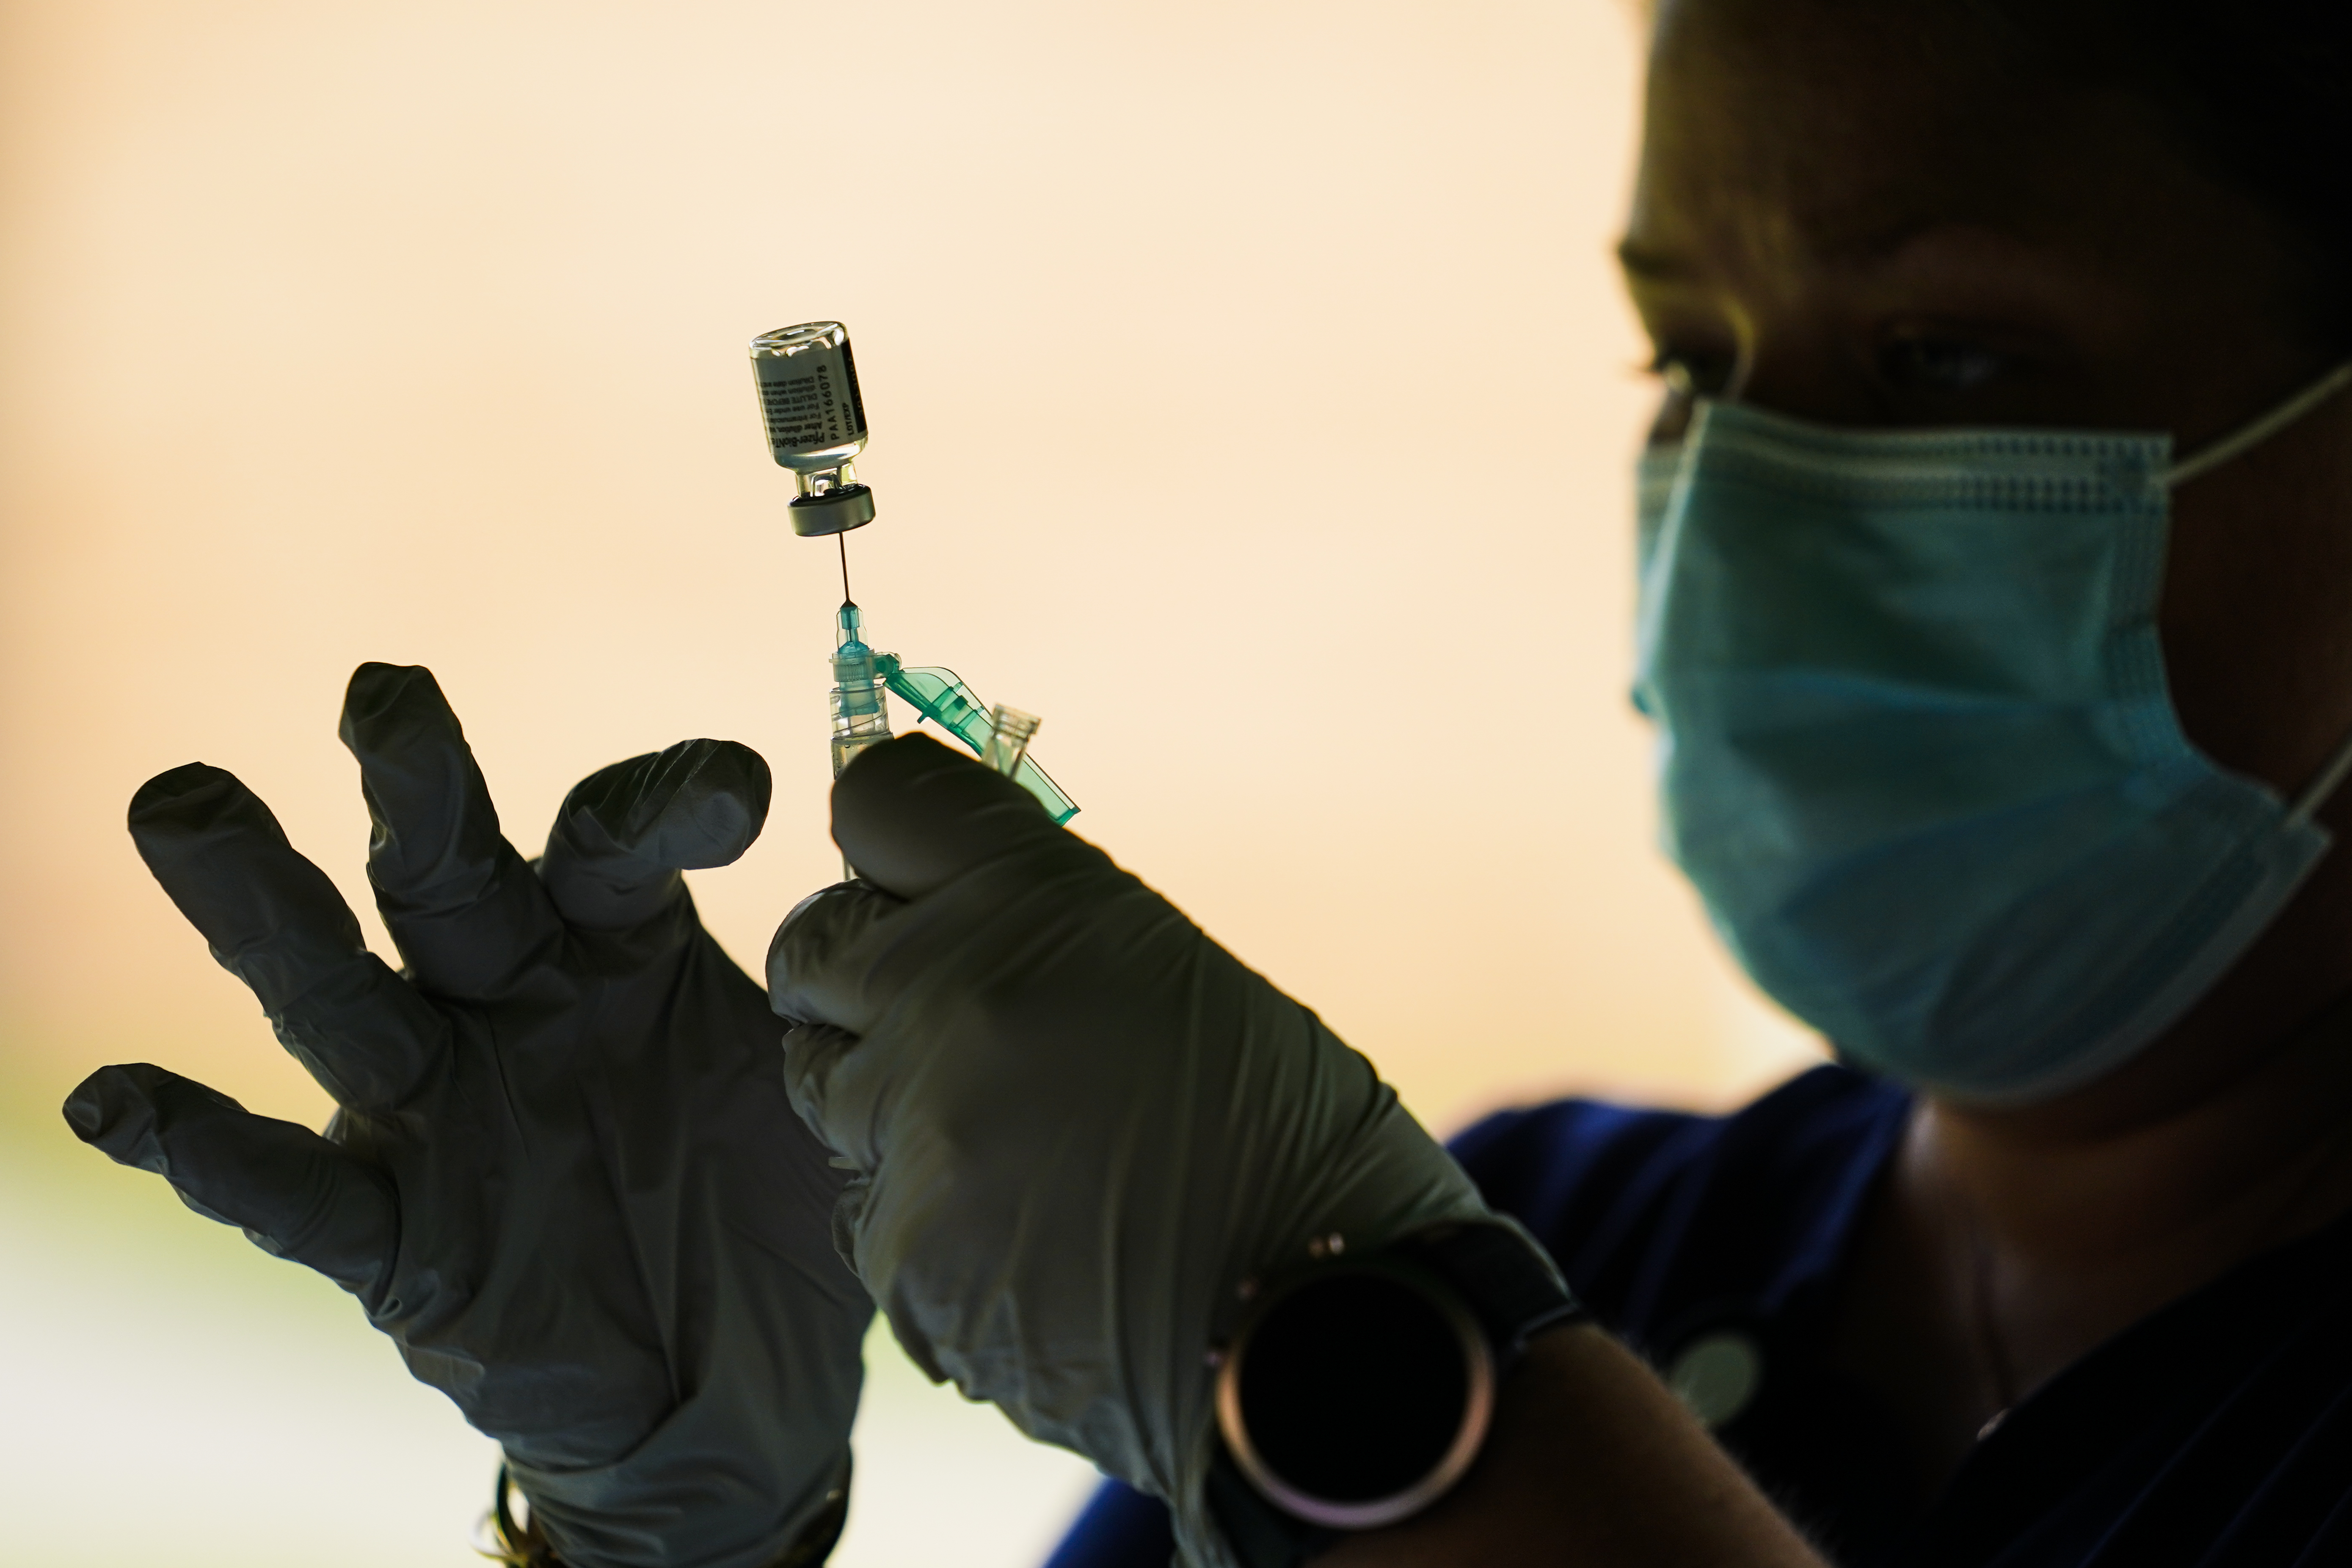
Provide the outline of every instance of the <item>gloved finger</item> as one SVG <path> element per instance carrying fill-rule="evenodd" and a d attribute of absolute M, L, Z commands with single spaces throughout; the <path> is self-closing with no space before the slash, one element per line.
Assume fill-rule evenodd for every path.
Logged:
<path fill-rule="evenodd" d="M 215 958 L 252 988 L 284 1042 L 337 1101 L 361 1110 L 388 1108 L 403 1100 L 446 1050 L 446 1026 L 430 1006 L 364 947 L 358 921 L 327 877 L 291 847 L 269 810 L 231 773 L 193 763 L 152 778 L 133 795 L 128 817 L 135 846 L 168 895 L 210 944 Z"/>
<path fill-rule="evenodd" d="M 382 917 L 417 984 L 428 992 L 466 1000 L 485 1000 L 499 994 L 562 934 L 560 923 L 526 861 L 504 840 L 486 784 L 455 716 L 428 668 L 371 662 L 359 666 L 348 686 L 338 733 L 361 766 L 362 791 L 372 820 L 368 871 Z"/>
<path fill-rule="evenodd" d="M 875 991 L 875 969 L 861 950 L 877 924 L 906 907 L 905 901 L 862 880 L 835 885 L 805 899 L 788 914 L 772 942 L 766 966 L 772 1010 L 795 1024 L 821 1023 L 860 1032 L 868 1027 L 888 999 Z"/>
<path fill-rule="evenodd" d="M 208 1217 L 238 1226 L 268 1251 L 302 1263 L 356 1291 L 370 1292 L 391 1264 L 398 1233 L 396 1202 L 386 1178 L 304 1127 L 248 1113 L 234 1100 L 205 1086 L 146 1063 L 102 1068 L 81 1083 L 64 1102 L 64 1116 L 77 1137 L 119 1162 L 164 1177 L 189 1207 Z"/>
<path fill-rule="evenodd" d="M 918 899 L 983 860 L 1041 838 L 1064 835 L 1032 795 L 1011 780 L 919 732 L 874 746 L 860 753 L 835 784 L 832 797 L 833 835 L 861 878 L 905 899 Z"/>
<path fill-rule="evenodd" d="M 836 1162 L 870 1173 L 878 1163 L 877 1121 L 870 1104 L 848 1111 L 845 1095 L 838 1103 L 832 1092 L 836 1067 L 860 1042 L 857 1034 L 824 1023 L 797 1023 L 787 1030 L 783 1040 L 786 1089 L 792 1107 L 822 1144 L 835 1153 Z M 845 1259 L 855 1268 L 855 1260 L 845 1247 L 841 1249 Z"/>
<path fill-rule="evenodd" d="M 724 866 L 740 858 L 760 834 L 773 789 L 770 770 L 759 753 L 737 742 L 698 739 L 611 765 L 577 784 L 563 803 L 540 867 L 540 877 L 564 921 L 600 931 L 640 925 L 684 894 L 680 869 Z"/>

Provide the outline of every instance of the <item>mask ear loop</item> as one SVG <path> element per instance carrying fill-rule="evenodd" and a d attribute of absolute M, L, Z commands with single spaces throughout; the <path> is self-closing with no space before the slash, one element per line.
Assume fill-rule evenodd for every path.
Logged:
<path fill-rule="evenodd" d="M 2352 362 L 2347 362 L 2261 416 L 2172 466 L 2167 476 L 2168 488 L 2179 488 L 2266 440 L 2352 384 Z M 2291 805 L 2284 825 L 2293 829 L 2307 825 L 2352 771 L 2352 734 L 2348 734 Z"/>
<path fill-rule="evenodd" d="M 2347 362 L 2251 423 L 2210 443 L 2196 454 L 2175 463 L 2167 473 L 2168 487 L 2177 488 L 2231 460 L 2278 433 L 2352 384 L 2352 362 Z"/>
<path fill-rule="evenodd" d="M 2352 735 L 2348 735 L 2294 803 L 2285 818 L 2285 826 L 2291 828 L 2300 827 L 2309 822 L 2352 770 Z"/>

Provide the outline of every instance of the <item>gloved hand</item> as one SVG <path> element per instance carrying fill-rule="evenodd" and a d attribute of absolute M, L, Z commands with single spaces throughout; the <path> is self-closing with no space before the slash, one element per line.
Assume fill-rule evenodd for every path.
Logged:
<path fill-rule="evenodd" d="M 255 990 L 281 1040 L 341 1107 L 321 1138 L 152 1065 L 101 1068 L 66 1102 L 73 1131 L 116 1159 L 164 1176 L 189 1205 L 352 1289 L 418 1378 L 447 1393 L 475 1426 L 499 1441 L 538 1522 L 568 1563 L 584 1568 L 753 1568 L 825 1520 L 827 1493 L 845 1483 L 869 1301 L 832 1246 L 829 1225 L 843 1178 L 785 1101 L 777 1024 L 761 993 L 703 930 L 677 869 L 730 863 L 759 833 L 772 787 L 764 762 L 740 744 L 699 740 L 604 769 L 572 791 L 535 868 L 502 839 L 479 770 L 428 670 L 369 663 L 352 677 L 342 722 L 373 819 L 369 870 L 382 914 L 408 966 L 398 975 L 363 949 L 359 924 L 323 874 L 294 851 L 264 805 L 228 773 L 195 763 L 158 776 L 134 795 L 129 819 L 140 853 L 223 963 Z"/>
<path fill-rule="evenodd" d="M 1110 1474 L 1171 1502 L 1185 1556 L 1200 1565 L 1230 1560 L 1202 1498 L 1214 1445 L 1211 1348 L 1236 1315 L 1243 1281 L 1308 1261 L 1310 1240 L 1339 1233 L 1351 1254 L 1440 1223 L 1488 1217 L 1469 1179 L 1401 1106 L 1367 1060 L 1102 853 L 1054 824 L 1018 785 L 918 735 L 869 749 L 835 785 L 834 834 L 862 879 L 806 900 L 780 929 L 768 958 L 772 1004 L 790 1020 L 786 1076 L 794 1106 L 856 1173 L 839 1210 L 841 1241 L 908 1353 L 933 1376 L 999 1406 L 1030 1436 L 1080 1451 Z"/>

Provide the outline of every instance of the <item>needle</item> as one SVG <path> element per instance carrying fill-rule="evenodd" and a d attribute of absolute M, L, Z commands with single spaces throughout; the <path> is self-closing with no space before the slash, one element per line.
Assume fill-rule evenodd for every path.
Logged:
<path fill-rule="evenodd" d="M 844 585 L 844 602 L 854 602 L 850 594 L 848 571 L 846 562 L 845 531 L 835 535 L 840 552 L 841 568 Z"/>

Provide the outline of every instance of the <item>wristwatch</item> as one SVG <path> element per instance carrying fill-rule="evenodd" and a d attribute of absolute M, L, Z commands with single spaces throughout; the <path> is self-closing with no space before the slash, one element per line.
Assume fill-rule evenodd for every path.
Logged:
<path fill-rule="evenodd" d="M 1474 1463 L 1491 1425 L 1499 1378 L 1538 1332 L 1586 1316 L 1538 1243 L 1513 1223 L 1494 1221 L 1437 1226 L 1364 1255 L 1349 1255 L 1344 1236 L 1318 1237 L 1299 1269 L 1243 1290 L 1247 1303 L 1227 1345 L 1213 1352 L 1220 1448 L 1207 1481 L 1208 1506 L 1245 1568 L 1296 1568 L 1349 1531 L 1378 1528 L 1414 1516 L 1445 1494 Z"/>

